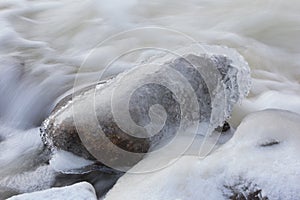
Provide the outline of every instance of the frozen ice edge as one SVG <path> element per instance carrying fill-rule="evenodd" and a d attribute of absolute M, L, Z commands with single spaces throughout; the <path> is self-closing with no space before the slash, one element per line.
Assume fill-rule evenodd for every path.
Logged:
<path fill-rule="evenodd" d="M 31 193 L 27 193 L 19 195 L 14 196 L 8 199 L 9 200 L 41 200 L 39 199 L 48 200 L 63 200 L 61 199 L 68 200 L 95 200 L 97 199 L 95 191 L 92 185 L 86 182 L 82 182 L 69 186 L 58 188 L 53 188 L 41 191 Z"/>
<path fill-rule="evenodd" d="M 153 56 L 145 58 L 136 65 L 148 63 L 158 63 L 163 64 L 168 61 L 172 60 L 179 56 L 184 57 L 189 54 L 195 55 L 196 56 L 207 55 L 210 59 L 216 56 L 223 56 L 227 58 L 231 61 L 230 66 L 238 70 L 237 77 L 238 94 L 239 98 L 238 101 L 233 103 L 241 103 L 244 98 L 249 94 L 252 84 L 251 75 L 251 71 L 247 61 L 243 57 L 242 55 L 237 52 L 237 50 L 228 47 L 223 45 L 209 45 L 200 43 L 196 43 L 189 46 L 180 48 L 170 53 L 163 53 Z M 223 124 L 229 117 L 230 119 L 230 113 L 232 112 L 232 108 L 228 102 L 225 106 L 229 106 L 228 109 L 229 110 L 225 109 L 223 118 L 214 116 L 220 116 L 218 103 L 221 100 L 216 98 L 212 103 L 212 108 L 216 108 L 218 109 L 213 109 L 210 122 L 212 126 L 211 128 L 212 130 L 218 126 Z M 221 94 L 221 99 L 224 96 Z M 213 119 L 217 119 L 216 121 Z"/>

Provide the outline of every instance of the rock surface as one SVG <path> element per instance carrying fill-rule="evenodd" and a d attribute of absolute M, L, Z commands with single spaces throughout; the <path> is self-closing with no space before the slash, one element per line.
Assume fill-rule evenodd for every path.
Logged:
<path fill-rule="evenodd" d="M 187 128 L 200 122 L 212 122 L 214 129 L 228 117 L 234 104 L 249 91 L 240 91 L 239 78 L 245 71 L 236 67 L 230 59 L 224 56 L 212 55 L 195 55 L 189 54 L 180 58 L 172 59 L 159 66 L 155 65 L 138 67 L 118 75 L 117 77 L 85 88 L 63 99 L 56 107 L 48 119 L 44 121 L 41 130 L 41 136 L 44 144 L 52 150 L 59 149 L 69 151 L 84 158 L 93 160 L 106 161 L 108 165 L 131 167 L 139 161 L 149 150 L 162 141 L 171 139 L 181 127 Z M 135 156 L 128 157 L 126 152 L 136 153 Z M 151 130 L 158 126 L 155 134 L 151 135 Z M 151 124 L 154 128 L 146 128 Z M 156 121 L 152 124 L 153 116 Z M 115 116 L 117 111 L 120 116 Z M 155 107 L 158 103 L 159 107 Z"/>
<path fill-rule="evenodd" d="M 47 200 L 97 200 L 96 194 L 94 189 L 92 185 L 86 182 L 82 182 L 73 185 L 59 188 L 53 188 L 46 190 L 30 193 L 23 194 L 11 197 L 9 200 L 42 200 L 40 199 Z"/>

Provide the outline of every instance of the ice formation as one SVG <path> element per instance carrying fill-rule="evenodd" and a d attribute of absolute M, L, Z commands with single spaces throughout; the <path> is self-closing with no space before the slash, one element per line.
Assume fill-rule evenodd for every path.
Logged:
<path fill-rule="evenodd" d="M 148 200 L 155 199 L 225 199 L 238 197 L 246 199 L 253 195 L 261 199 L 265 198 L 274 199 L 300 199 L 300 175 L 299 171 L 300 163 L 299 151 L 300 141 L 300 115 L 288 111 L 280 110 L 266 110 L 251 114 L 243 120 L 232 139 L 221 147 L 216 151 L 204 159 L 200 159 L 196 156 L 183 156 L 174 164 L 162 170 L 151 173 L 140 174 L 128 173 L 123 176 L 106 196 L 105 200 L 130 199 Z M 139 163 L 135 168 L 143 168 L 144 165 L 149 165 L 157 159 L 166 159 L 157 157 L 149 157 Z"/>
<path fill-rule="evenodd" d="M 9 198 L 9 200 L 42 200 L 40 199 L 47 200 L 63 200 L 61 199 L 68 200 L 78 200 L 82 199 L 93 200 L 97 200 L 96 194 L 94 189 L 92 185 L 86 182 L 82 182 L 69 186 L 68 186 L 60 188 L 52 188 L 47 190 L 30 193 L 18 195 L 13 197 Z"/>
<path fill-rule="evenodd" d="M 120 74 L 115 78 L 88 87 L 62 100 L 42 126 L 42 137 L 46 145 L 53 150 L 58 149 L 66 150 L 88 159 L 95 159 L 113 168 L 133 166 L 150 149 L 154 149 L 158 144 L 171 139 L 181 134 L 190 135 L 191 139 L 197 134 L 208 136 L 229 117 L 233 106 L 247 94 L 250 88 L 250 75 L 248 65 L 236 51 L 225 47 L 198 45 L 178 50 L 176 57 L 172 54 L 166 54 L 162 56 L 157 56 L 153 59 Z M 191 145 L 187 142 L 186 146 Z"/>

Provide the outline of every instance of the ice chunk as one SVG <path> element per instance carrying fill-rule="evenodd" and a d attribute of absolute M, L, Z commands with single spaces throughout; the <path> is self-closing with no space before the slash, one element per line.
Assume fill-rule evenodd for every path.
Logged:
<path fill-rule="evenodd" d="M 41 200 L 39 199 L 48 200 L 62 200 L 60 199 L 69 200 L 84 200 L 82 199 L 91 200 L 96 200 L 97 198 L 95 192 L 95 191 L 92 185 L 86 182 L 82 182 L 73 185 L 59 188 L 52 188 L 47 190 L 30 193 L 18 195 L 12 197 L 8 199 L 11 200 Z"/>

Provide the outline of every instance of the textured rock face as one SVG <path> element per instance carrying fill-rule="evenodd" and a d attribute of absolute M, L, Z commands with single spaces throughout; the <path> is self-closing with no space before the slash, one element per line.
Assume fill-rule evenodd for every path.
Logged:
<path fill-rule="evenodd" d="M 224 56 L 193 55 L 189 54 L 180 58 L 173 59 L 159 66 L 141 66 L 120 74 L 115 78 L 87 87 L 61 100 L 52 113 L 44 122 L 41 128 L 41 136 L 44 144 L 52 150 L 62 149 L 91 160 L 104 160 L 115 165 L 126 166 L 132 166 L 137 162 L 153 147 L 162 141 L 168 141 L 179 131 L 201 122 L 214 123 L 212 128 L 217 128 L 230 114 L 232 106 L 246 94 L 240 91 L 238 80 L 241 70 L 232 65 L 232 61 Z M 137 153 L 136 157 L 128 157 L 125 152 Z"/>

